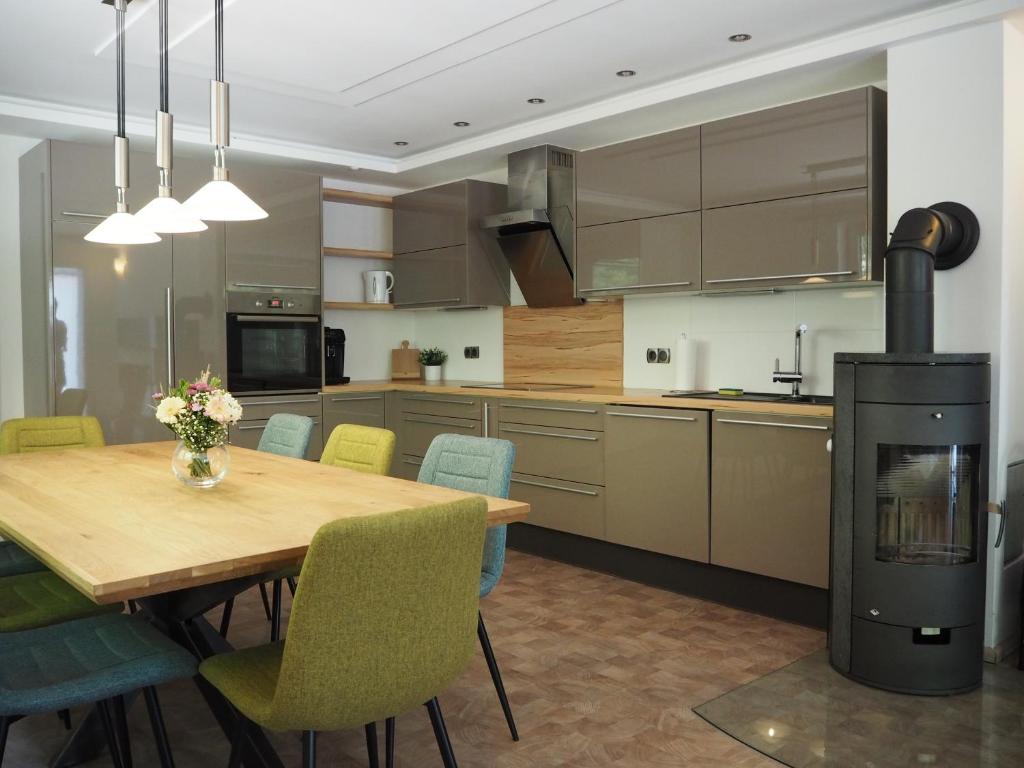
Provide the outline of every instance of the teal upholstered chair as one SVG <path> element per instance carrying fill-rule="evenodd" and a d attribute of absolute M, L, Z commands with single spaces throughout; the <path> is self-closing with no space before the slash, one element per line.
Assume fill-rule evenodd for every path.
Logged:
<path fill-rule="evenodd" d="M 482 438 L 451 434 L 441 434 L 433 439 L 424 458 L 418 477 L 419 482 L 500 498 L 508 498 L 515 447 L 511 442 L 492 438 Z M 480 578 L 480 598 L 486 597 L 499 582 L 504 566 L 507 526 L 503 525 L 489 528 L 486 535 Z M 513 740 L 518 741 L 518 733 L 481 612 L 478 616 L 478 637 Z"/>
<path fill-rule="evenodd" d="M 155 687 L 171 680 L 189 677 L 195 673 L 196 663 L 192 655 L 148 624 L 139 616 L 108 614 L 36 629 L 6 634 L 0 637 L 0 762 L 2 766 L 8 731 L 12 723 L 28 715 L 66 710 L 77 706 L 96 703 L 115 765 L 131 765 L 130 748 L 123 695 L 132 691 L 143 689 L 162 768 L 174 768 Z"/>
<path fill-rule="evenodd" d="M 269 418 L 256 450 L 295 459 L 305 459 L 315 423 L 310 417 L 292 414 L 274 414 Z M 274 583 L 275 602 L 272 607 L 264 582 L 259 583 L 259 590 L 268 622 L 276 622 L 279 627 L 281 579 L 288 578 L 294 592 L 292 580 L 297 573 L 295 569 L 289 569 L 273 575 L 266 580 Z M 220 634 L 226 638 L 229 629 L 234 601 L 233 597 L 225 603 L 221 619 Z"/>
<path fill-rule="evenodd" d="M 235 768 L 241 764 L 241 749 L 250 722 L 276 731 L 303 731 L 303 767 L 314 768 L 316 732 L 365 726 L 371 765 L 377 765 L 376 722 L 426 704 L 445 766 L 456 765 L 437 696 L 468 667 L 473 655 L 473 632 L 479 601 L 476 579 L 486 530 L 487 505 L 479 496 L 443 504 L 334 521 L 323 525 L 313 538 L 300 573 L 287 640 L 210 657 L 200 664 L 200 674 L 221 692 L 239 712 L 229 766 Z"/>

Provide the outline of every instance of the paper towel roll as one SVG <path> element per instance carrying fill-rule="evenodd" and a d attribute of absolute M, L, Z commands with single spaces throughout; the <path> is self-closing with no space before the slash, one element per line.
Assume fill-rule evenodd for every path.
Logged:
<path fill-rule="evenodd" d="M 696 389 L 696 343 L 688 339 L 684 332 L 677 341 L 675 353 L 675 390 L 690 391 Z"/>

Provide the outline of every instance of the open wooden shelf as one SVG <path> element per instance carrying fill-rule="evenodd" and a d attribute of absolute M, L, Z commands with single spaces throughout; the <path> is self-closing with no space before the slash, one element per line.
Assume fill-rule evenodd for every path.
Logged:
<path fill-rule="evenodd" d="M 385 251 L 332 247 L 323 246 L 322 251 L 324 256 L 387 260 L 393 259 L 393 252 Z"/>
<path fill-rule="evenodd" d="M 325 310 L 391 310 L 395 307 L 391 304 L 380 304 L 360 302 L 347 302 L 325 301 L 323 305 Z"/>
<path fill-rule="evenodd" d="M 358 192 L 324 187 L 323 191 L 323 200 L 329 202 L 335 202 L 386 208 L 392 208 L 392 196 L 363 192 Z"/>

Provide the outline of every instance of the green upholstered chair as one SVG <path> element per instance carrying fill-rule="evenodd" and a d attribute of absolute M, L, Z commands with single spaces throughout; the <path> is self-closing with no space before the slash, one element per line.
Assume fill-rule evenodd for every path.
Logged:
<path fill-rule="evenodd" d="M 0 541 L 0 578 L 32 572 L 44 570 L 45 566 L 19 546 L 11 541 Z"/>
<path fill-rule="evenodd" d="M 113 612 L 120 612 L 124 609 L 120 603 L 109 605 L 98 605 L 82 594 L 52 571 L 37 571 L 19 575 L 4 577 L 0 582 L 0 646 L 7 643 L 6 633 L 25 631 L 72 620 Z"/>
<path fill-rule="evenodd" d="M 515 447 L 513 443 L 505 440 L 442 433 L 433 439 L 424 458 L 418 477 L 419 482 L 500 498 L 508 498 Z M 504 566 L 507 525 L 488 528 L 479 582 L 479 595 L 481 599 L 487 596 L 499 582 Z M 504 714 L 513 740 L 519 741 L 517 729 L 481 612 L 478 618 L 478 637 Z M 394 728 L 393 723 L 387 723 L 389 731 Z"/>
<path fill-rule="evenodd" d="M 107 614 L 37 629 L 6 634 L 0 640 L 0 766 L 10 724 L 27 715 L 65 710 L 78 706 L 96 703 L 115 765 L 131 765 L 130 750 L 123 695 L 132 691 L 143 689 L 162 767 L 172 768 L 173 763 L 155 689 L 158 684 L 195 675 L 196 663 L 192 655 L 160 633 L 138 616 Z"/>
<path fill-rule="evenodd" d="M 389 472 L 396 440 L 395 434 L 389 430 L 353 424 L 343 424 L 334 428 L 326 444 L 320 459 L 321 464 L 346 468 L 376 474 L 385 475 Z"/>
<path fill-rule="evenodd" d="M 293 730 L 303 731 L 304 766 L 315 767 L 315 732 L 365 726 L 372 761 L 376 756 L 376 730 L 372 724 L 426 703 L 446 767 L 455 763 L 436 696 L 467 668 L 472 658 L 478 601 L 477 581 L 486 528 L 486 501 L 473 496 L 456 502 L 364 517 L 339 519 L 323 526 L 313 538 L 300 575 L 286 641 L 210 657 L 201 664 L 199 673 L 220 691 L 240 713 L 228 766 L 240 766 L 242 744 L 250 722 L 276 731 Z"/>

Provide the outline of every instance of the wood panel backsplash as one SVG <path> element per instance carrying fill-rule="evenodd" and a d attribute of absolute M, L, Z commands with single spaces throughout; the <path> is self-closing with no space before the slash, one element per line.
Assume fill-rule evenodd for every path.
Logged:
<path fill-rule="evenodd" d="M 504 382 L 565 383 L 621 387 L 623 380 L 623 306 L 621 301 L 589 303 L 577 306 L 548 308 L 506 307 L 504 311 Z"/>

